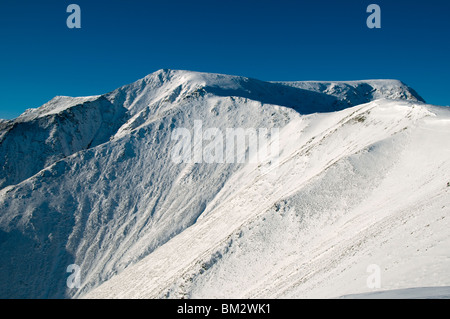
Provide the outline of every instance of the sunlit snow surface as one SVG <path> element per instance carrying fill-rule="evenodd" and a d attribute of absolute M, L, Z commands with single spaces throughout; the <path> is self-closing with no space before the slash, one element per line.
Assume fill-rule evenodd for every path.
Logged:
<path fill-rule="evenodd" d="M 132 298 L 332 298 L 420 287 L 434 287 L 428 296 L 448 295 L 441 287 L 450 286 L 450 186 L 450 112 L 448 108 L 428 105 L 411 89 L 399 81 L 383 80 L 348 82 L 265 82 L 241 77 L 183 71 L 161 70 L 105 95 L 80 98 L 58 97 L 38 109 L 30 110 L 15 120 L 0 122 L 0 186 L 0 297 L 52 298 L 57 297 Z M 176 141 L 170 138 L 175 128 L 193 129 L 195 120 L 201 120 L 204 128 L 217 128 L 224 133 L 227 128 L 278 128 L 279 158 L 275 159 L 269 155 L 258 163 L 175 163 L 170 158 Z M 81 270 L 81 289 L 69 289 L 66 284 L 69 264 L 78 264 Z M 380 289 L 369 288 L 367 267 L 374 264 L 380 268 Z"/>

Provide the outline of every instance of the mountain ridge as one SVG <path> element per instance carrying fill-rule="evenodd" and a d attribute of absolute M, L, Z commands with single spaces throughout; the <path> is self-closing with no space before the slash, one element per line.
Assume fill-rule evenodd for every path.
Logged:
<path fill-rule="evenodd" d="M 189 253 L 185 261 L 172 259 L 173 269 L 160 276 L 168 279 L 150 288 L 161 293 L 153 294 L 145 286 L 141 293 L 151 297 L 178 296 L 199 296 L 207 291 L 203 278 L 240 266 L 231 257 L 223 267 L 217 252 L 224 256 L 236 246 L 222 249 L 218 243 L 238 233 L 242 225 L 263 215 L 267 218 L 288 198 L 292 209 L 304 209 L 309 214 L 297 212 L 305 220 L 323 213 L 320 198 L 307 192 L 308 187 L 314 190 L 316 180 L 323 180 L 319 187 L 333 199 L 354 205 L 353 188 L 343 188 L 347 196 L 340 198 L 333 190 L 333 179 L 347 181 L 352 175 L 352 166 L 359 177 L 354 180 L 368 190 L 373 187 L 364 182 L 364 168 L 376 163 L 395 162 L 397 154 L 385 151 L 392 139 L 396 150 L 401 150 L 410 132 L 418 132 L 422 126 L 444 131 L 448 110 L 425 104 L 398 81 L 372 83 L 378 90 L 368 84 L 324 82 L 322 87 L 307 87 L 317 83 L 295 82 L 298 87 L 233 76 L 185 71 L 161 70 L 103 95 L 81 98 L 57 97 L 39 109 L 27 111 L 18 121 L 2 122 L 0 132 L 0 155 L 4 159 L 0 179 L 0 243 L 1 247 L 0 276 L 1 297 L 54 298 L 109 295 L 101 287 L 117 282 L 128 287 L 137 277 L 126 283 L 117 280 L 135 274 L 133 265 L 144 265 L 148 276 L 163 270 L 173 248 L 181 254 Z M 269 153 L 256 165 L 248 162 L 218 163 L 175 163 L 170 160 L 176 144 L 172 134 L 177 127 L 194 133 L 197 121 L 202 121 L 204 129 L 213 128 L 224 133 L 229 128 L 280 130 L 280 164 L 272 174 L 276 162 Z M 276 240 L 277 231 L 289 225 L 284 217 L 276 221 L 280 226 L 268 231 L 260 221 L 251 223 L 256 229 L 273 234 L 273 244 L 284 248 L 278 257 L 284 260 L 292 252 Z M 79 265 L 82 280 L 80 289 L 69 289 L 65 284 L 68 275 L 66 269 L 69 264 Z M 252 238 L 240 244 L 246 248 L 242 260 L 251 260 Z M 386 168 L 375 166 L 380 170 L 370 169 L 371 177 L 383 181 Z M 159 265 L 160 269 L 148 268 L 146 258 Z M 124 290 L 124 295 L 141 296 L 139 291 Z M 438 138 L 433 147 L 445 146 L 445 139 Z M 262 253 L 269 265 L 273 261 L 267 251 Z M 207 266 L 205 277 L 199 267 L 204 261 Z M 194 246 L 175 245 L 183 239 Z M 289 238 L 292 245 L 301 244 L 298 238 Z M 267 145 L 275 143 L 275 136 L 268 136 Z M 428 164 L 446 167 L 445 161 Z M 306 204 L 318 209 L 314 215 Z M 187 234 L 196 234 L 197 238 L 186 239 Z M 196 285 L 186 284 L 192 276 Z M 374 151 L 379 143 L 384 151 Z M 441 159 L 447 153 L 437 154 L 436 159 Z M 331 170 L 338 174 L 324 177 Z M 359 160 L 358 153 L 369 156 Z M 302 195 L 309 199 L 302 203 Z M 250 279 L 243 275 L 242 282 Z M 362 104 L 351 104 L 369 100 Z"/>
<path fill-rule="evenodd" d="M 6 165 L 0 172 L 0 188 L 18 183 L 38 172 L 56 160 L 106 141 L 116 135 L 117 132 L 139 126 L 135 123 L 145 122 L 140 114 L 147 118 L 151 118 L 166 105 L 200 94 L 212 94 L 216 96 L 236 96 L 254 100 L 262 103 L 290 107 L 302 114 L 318 112 L 330 112 L 368 102 L 374 97 L 367 94 L 368 89 L 378 91 L 369 83 L 379 83 L 378 88 L 382 88 L 386 80 L 368 81 L 353 81 L 351 85 L 345 82 L 292 82 L 288 85 L 261 81 L 244 77 L 219 74 L 163 69 L 150 74 L 139 80 L 102 95 L 86 97 L 75 97 L 57 96 L 39 108 L 27 110 L 16 119 L 0 124 L 0 145 L 8 137 L 16 139 L 12 129 L 18 129 L 22 135 L 27 134 L 29 139 L 35 139 L 38 131 L 43 137 L 32 143 L 47 144 L 49 138 L 54 143 L 51 135 L 58 131 L 57 126 L 59 121 L 69 121 L 73 129 L 82 133 L 76 140 L 71 142 L 72 146 L 62 145 L 49 145 L 46 152 L 51 154 L 48 158 L 40 159 L 40 164 L 35 168 L 24 170 L 20 167 L 26 166 L 23 162 L 12 160 L 14 154 L 23 152 L 18 145 L 24 143 L 19 141 L 14 142 L 15 148 L 0 153 L 0 157 Z M 391 89 L 379 93 L 375 98 L 397 98 L 424 101 L 421 97 L 410 92 L 410 88 L 398 81 L 389 80 L 387 85 Z M 94 123 L 81 119 L 73 118 L 75 113 L 82 117 L 83 108 L 91 109 L 94 114 L 88 115 L 97 118 L 100 125 L 97 129 L 90 128 L 90 134 L 83 128 L 83 122 Z M 355 99 L 360 93 L 355 93 L 351 88 L 358 88 L 362 84 L 366 90 L 362 99 Z M 102 131 L 102 126 L 114 128 L 104 130 L 104 136 L 96 141 L 96 137 L 92 135 L 92 131 Z M 311 88 L 310 83 L 324 86 L 321 91 L 317 88 Z M 112 118 L 103 119 L 102 114 L 113 113 Z M 329 88 L 337 85 L 345 85 L 332 92 Z M 29 123 L 38 123 L 28 128 Z M 332 95 L 339 90 L 338 96 Z M 16 177 L 7 178 L 8 174 Z M 66 136 L 62 140 L 70 138 Z"/>
<path fill-rule="evenodd" d="M 398 96 L 387 95 L 379 94 L 379 98 L 400 98 L 416 100 L 422 102 L 426 102 L 416 91 L 399 80 L 389 79 L 362 80 L 340 81 L 262 81 L 257 79 L 240 76 L 182 70 L 160 69 L 134 82 L 124 85 L 119 88 L 105 94 L 85 97 L 79 97 L 57 96 L 37 109 L 29 109 L 22 114 L 19 118 L 47 109 L 52 110 L 51 104 L 60 104 L 61 100 L 66 99 L 68 105 L 73 106 L 81 102 L 89 101 L 104 96 L 111 100 L 115 100 L 122 90 L 142 90 L 149 86 L 164 86 L 166 82 L 176 81 L 178 86 L 194 82 L 193 86 L 194 90 L 226 84 L 225 87 L 230 87 L 239 90 L 241 83 L 256 82 L 260 85 L 264 83 L 271 84 L 278 84 L 296 87 L 300 87 L 306 90 L 311 90 L 315 92 L 320 93 L 333 94 L 334 93 L 329 91 L 329 86 L 338 85 L 346 85 L 349 87 L 356 87 L 359 85 L 372 85 L 372 90 L 376 90 L 386 84 L 398 90 Z M 128 103 L 122 103 L 129 107 Z M 193 92 L 184 92 L 188 94 Z M 323 88 L 319 89 L 320 85 Z"/>

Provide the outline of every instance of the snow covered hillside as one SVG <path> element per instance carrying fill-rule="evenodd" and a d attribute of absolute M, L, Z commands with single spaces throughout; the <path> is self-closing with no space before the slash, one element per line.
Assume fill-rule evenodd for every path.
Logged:
<path fill-rule="evenodd" d="M 40 108 L 28 110 L 15 120 L 0 122 L 0 291 L 0 298 L 127 297 L 177 298 L 220 297 L 334 297 L 374 291 L 366 284 L 368 265 L 380 266 L 381 289 L 401 289 L 415 287 L 450 286 L 449 182 L 450 178 L 450 109 L 427 105 L 415 91 L 395 79 L 348 82 L 266 82 L 242 77 L 184 71 L 160 70 L 140 80 L 103 95 L 77 98 L 57 97 Z M 200 120 L 204 133 L 210 128 L 224 135 L 227 129 L 277 129 L 278 134 L 265 134 L 263 144 L 268 147 L 278 145 L 278 154 L 267 153 L 256 163 L 249 161 L 195 161 L 178 163 L 172 160 L 177 143 L 172 134 L 180 128 L 193 133 L 193 150 L 211 145 L 194 137 Z M 80 270 L 80 288 L 69 288 L 67 266 L 77 264 Z M 234 155 L 250 155 L 249 145 Z"/>

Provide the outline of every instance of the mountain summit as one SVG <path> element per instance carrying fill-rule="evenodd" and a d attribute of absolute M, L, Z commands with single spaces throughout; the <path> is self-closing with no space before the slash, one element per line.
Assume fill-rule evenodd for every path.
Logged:
<path fill-rule="evenodd" d="M 163 113 L 191 98 L 207 95 L 211 97 L 230 97 L 243 98 L 263 104 L 272 104 L 291 108 L 302 114 L 309 114 L 319 112 L 332 112 L 381 98 L 417 101 L 425 102 L 415 91 L 398 80 L 381 80 L 342 82 L 267 82 L 236 76 L 173 70 L 159 70 L 135 82 L 103 95 L 84 97 L 76 97 L 58 96 L 37 109 L 29 109 L 15 120 L 0 122 L 0 143 L 4 144 L 0 150 L 0 156 L 4 164 L 0 171 L 0 188 L 17 184 L 59 160 L 68 156 L 106 142 L 115 135 L 126 130 L 131 130 L 144 122 L 153 120 L 158 113 Z"/>
<path fill-rule="evenodd" d="M 149 297 L 153 298 L 206 297 L 332 297 L 367 292 L 367 265 L 376 264 L 383 268 L 383 284 L 386 289 L 449 285 L 447 249 L 450 241 L 447 212 L 450 147 L 448 140 L 450 113 L 448 108 L 427 105 L 413 89 L 396 80 L 375 80 L 344 82 L 267 82 L 238 76 L 171 70 L 160 70 L 137 81 L 105 94 L 87 97 L 56 97 L 39 108 L 28 110 L 16 119 L 0 122 L 0 298 Z M 228 151 L 224 139 L 230 130 L 260 133 L 257 146 L 277 147 L 277 155 L 266 153 L 252 163 L 250 145 L 232 147 L 237 159 L 242 154 L 245 161 L 208 161 L 206 155 Z M 175 162 L 173 158 L 175 149 L 192 151 L 194 161 Z M 71 264 L 76 266 L 79 284 L 74 287 L 67 284 Z M 176 132 L 186 134 L 188 144 L 181 144 Z"/>

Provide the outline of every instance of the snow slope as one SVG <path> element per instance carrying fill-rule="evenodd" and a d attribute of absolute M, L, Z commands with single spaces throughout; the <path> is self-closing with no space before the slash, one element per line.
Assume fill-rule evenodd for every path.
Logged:
<path fill-rule="evenodd" d="M 207 209 L 197 223 L 158 249 L 138 263 L 91 292 L 87 297 L 150 298 L 178 297 L 199 298 L 310 298 L 336 297 L 347 294 L 370 291 L 366 283 L 368 266 L 375 263 L 381 267 L 382 288 L 387 289 L 448 285 L 450 278 L 448 270 L 450 263 L 448 247 L 450 243 L 448 211 L 450 189 L 446 185 L 450 168 L 450 146 L 448 139 L 450 114 L 448 110 L 406 102 L 381 100 L 336 113 L 302 119 L 282 133 L 283 151 L 292 143 L 292 151 L 284 154 L 277 175 L 268 177 L 259 175 L 256 169 L 244 170 L 217 195 L 211 209 Z M 309 133 L 316 139 L 302 140 Z M 228 187 L 239 191 L 229 192 Z"/>
<path fill-rule="evenodd" d="M 0 188 L 17 184 L 32 176 L 61 159 L 86 149 L 91 148 L 108 141 L 111 136 L 122 126 L 127 110 L 121 106 L 116 106 L 103 97 L 74 98 L 64 97 L 57 97 L 38 109 L 30 109 L 13 121 L 8 121 L 0 124 L 0 156 L 2 164 L 0 168 Z"/>
<path fill-rule="evenodd" d="M 383 266 L 382 286 L 389 289 L 448 285 L 448 191 L 445 178 L 449 175 L 449 109 L 428 105 L 411 89 L 399 81 L 387 80 L 348 82 L 267 82 L 235 76 L 171 70 L 160 70 L 140 80 L 103 95 L 83 98 L 58 97 L 38 109 L 30 110 L 15 120 L 0 122 L 0 156 L 3 164 L 0 171 L 0 298 L 120 297 L 332 297 L 364 292 L 367 262 Z M 175 128 L 194 130 L 195 120 L 201 120 L 204 128 L 216 128 L 224 133 L 229 128 L 278 128 L 280 137 L 272 136 L 266 144 L 279 142 L 279 161 L 270 154 L 259 163 L 174 163 L 170 158 L 176 142 L 170 137 Z M 81 269 L 81 289 L 68 289 L 66 267 L 76 263 Z"/>

